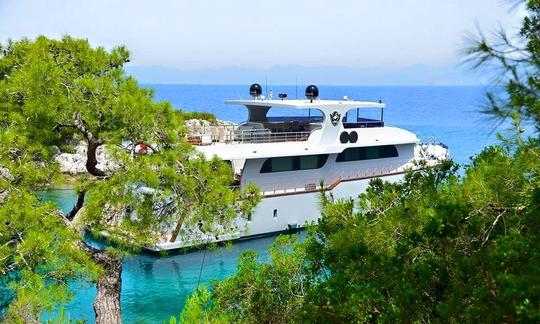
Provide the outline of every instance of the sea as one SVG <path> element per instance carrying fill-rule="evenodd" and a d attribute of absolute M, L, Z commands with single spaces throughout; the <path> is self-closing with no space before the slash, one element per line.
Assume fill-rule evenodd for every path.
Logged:
<path fill-rule="evenodd" d="M 387 104 L 384 113 L 385 123 L 407 129 L 417 134 L 423 142 L 445 143 L 449 147 L 453 160 L 462 165 L 469 163 L 471 157 L 480 152 L 484 147 L 497 143 L 497 132 L 503 132 L 507 126 L 481 113 L 487 102 L 485 94 L 488 89 L 483 86 L 329 86 L 319 85 L 321 99 L 342 99 L 345 95 L 350 99 L 368 101 L 381 101 Z M 232 246 L 180 254 L 176 252 L 166 256 L 144 254 L 125 257 L 123 263 L 121 303 L 124 323 L 163 323 L 173 316 L 178 316 L 186 300 L 200 284 L 208 286 L 213 280 L 221 280 L 235 274 L 239 254 L 248 249 L 257 251 L 263 261 L 268 259 L 267 247 L 274 241 L 274 236 L 236 243 Z M 243 106 L 225 105 L 223 100 L 249 98 L 249 85 L 200 85 L 146 84 L 142 85 L 153 89 L 157 101 L 169 101 L 177 110 L 211 112 L 220 119 L 240 122 L 247 119 L 247 111 Z M 76 282 L 71 285 L 74 293 L 73 301 L 62 307 L 72 320 L 82 319 L 90 323 L 94 322 L 92 303 L 96 293 L 95 287 L 88 283 Z M 69 211 L 77 200 L 72 190 L 52 190 L 41 193 L 42 199 L 55 201 L 63 211 Z M 303 98 L 304 86 L 274 86 L 263 86 L 264 94 L 272 92 L 275 98 L 280 93 L 287 93 L 288 98 Z M 56 317 L 59 309 L 43 315 L 44 320 Z"/>

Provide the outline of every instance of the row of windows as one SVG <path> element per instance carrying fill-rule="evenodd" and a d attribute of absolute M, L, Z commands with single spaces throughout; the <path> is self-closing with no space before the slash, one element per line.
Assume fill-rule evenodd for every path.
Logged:
<path fill-rule="evenodd" d="M 295 156 L 270 158 L 265 161 L 260 172 L 264 173 L 290 171 L 316 169 L 323 167 L 328 159 L 328 154 L 317 155 Z M 385 146 L 363 147 L 348 148 L 337 155 L 336 162 L 344 162 L 373 159 L 397 157 L 398 153 L 396 147 L 392 145 L 387 145 Z"/>
<path fill-rule="evenodd" d="M 396 147 L 392 145 L 386 145 L 384 146 L 362 147 L 347 148 L 347 149 L 337 155 L 336 162 L 342 162 L 364 160 L 384 158 L 398 157 L 398 153 Z"/>
<path fill-rule="evenodd" d="M 265 161 L 261 169 L 261 173 L 289 171 L 301 170 L 316 169 L 321 168 L 326 162 L 329 154 L 323 154 L 321 155 L 310 155 L 302 156 L 282 157 L 270 158 Z"/>

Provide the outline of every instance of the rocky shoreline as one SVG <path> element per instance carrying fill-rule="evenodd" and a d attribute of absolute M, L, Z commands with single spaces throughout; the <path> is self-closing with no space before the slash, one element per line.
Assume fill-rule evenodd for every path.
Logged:
<path fill-rule="evenodd" d="M 75 146 L 73 153 L 61 152 L 58 147 L 54 146 L 55 154 L 54 159 L 59 164 L 61 172 L 68 175 L 78 175 L 86 173 L 87 145 L 84 141 L 80 141 Z M 235 128 L 237 124 L 230 121 L 218 120 L 214 123 L 207 120 L 195 119 L 190 119 L 185 122 L 189 134 L 196 135 L 203 135 L 212 136 L 218 128 L 228 127 Z M 107 151 L 106 146 L 102 146 L 97 149 L 97 157 L 98 163 L 97 167 L 101 170 L 108 172 L 114 171 L 119 165 L 111 156 Z"/>

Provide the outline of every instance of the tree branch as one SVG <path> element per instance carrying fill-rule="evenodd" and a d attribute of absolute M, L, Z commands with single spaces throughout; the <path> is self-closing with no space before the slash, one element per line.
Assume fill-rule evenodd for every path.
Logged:
<path fill-rule="evenodd" d="M 99 146 L 105 143 L 101 140 L 95 137 L 93 133 L 88 129 L 84 121 L 81 117 L 79 113 L 74 113 L 73 117 L 74 123 L 74 127 L 75 127 L 82 133 L 89 143 L 95 144 L 95 145 Z"/>
<path fill-rule="evenodd" d="M 73 125 L 61 124 L 57 124 L 51 129 L 56 132 L 60 131 L 61 128 L 74 128 L 77 126 Z"/>

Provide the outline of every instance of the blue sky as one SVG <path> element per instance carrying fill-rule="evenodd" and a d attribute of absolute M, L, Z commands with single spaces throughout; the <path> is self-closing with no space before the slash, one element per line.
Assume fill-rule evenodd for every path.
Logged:
<path fill-rule="evenodd" d="M 460 51 L 465 45 L 465 36 L 478 28 L 487 31 L 502 27 L 508 30 L 517 30 L 523 11 L 519 8 L 511 10 L 508 1 L 500 0 L 356 0 L 295 0 L 249 1 L 245 0 L 209 1 L 162 0 L 152 1 L 135 0 L 123 1 L 102 0 L 84 1 L 53 0 L 43 1 L 15 0 L 0 0 L 0 40 L 34 37 L 41 34 L 56 38 L 66 34 L 89 39 L 92 44 L 108 48 L 120 44 L 126 45 L 132 53 L 130 71 L 144 82 L 219 83 L 242 83 L 244 76 L 248 78 L 251 70 L 254 74 L 280 75 L 275 82 L 289 83 L 301 74 L 324 71 L 328 83 L 391 84 L 464 84 L 480 82 L 482 77 L 470 75 L 458 67 Z M 377 71 L 386 76 L 388 80 L 380 80 Z"/>

